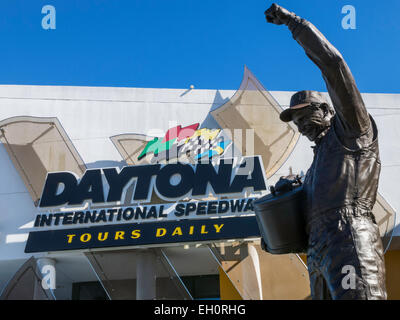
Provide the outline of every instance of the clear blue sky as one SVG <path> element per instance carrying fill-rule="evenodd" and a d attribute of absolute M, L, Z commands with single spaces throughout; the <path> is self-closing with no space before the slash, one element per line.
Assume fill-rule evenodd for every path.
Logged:
<path fill-rule="evenodd" d="M 2 48 L 0 52 L 0 84 L 143 87 L 160 88 L 188 88 L 191 84 L 200 89 L 237 89 L 241 81 L 243 66 L 247 65 L 268 90 L 293 90 L 310 89 L 326 91 L 320 72 L 308 59 L 301 48 L 292 38 L 286 26 L 277 26 L 265 23 L 264 12 L 273 1 L 250 0 L 246 1 L 229 0 L 87 0 L 0 0 L 0 39 Z M 400 93 L 399 77 L 400 71 L 400 24 L 399 20 L 400 0 L 328 0 L 283 0 L 276 2 L 315 24 L 321 31 L 341 52 L 351 69 L 361 92 Z M 342 15 L 341 10 L 348 3 L 356 8 L 356 30 L 344 30 L 341 25 Z M 41 11 L 44 5 L 53 5 L 56 9 L 56 30 L 44 30 L 41 25 L 43 15 Z"/>

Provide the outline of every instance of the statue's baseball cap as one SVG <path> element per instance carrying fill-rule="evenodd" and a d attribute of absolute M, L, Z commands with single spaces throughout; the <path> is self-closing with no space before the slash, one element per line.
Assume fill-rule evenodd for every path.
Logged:
<path fill-rule="evenodd" d="M 285 122 L 292 121 L 292 116 L 295 111 L 299 109 L 308 107 L 312 103 L 328 103 L 324 97 L 321 93 L 317 91 L 303 90 L 304 91 L 299 91 L 292 95 L 289 108 L 280 113 L 280 119 Z"/>

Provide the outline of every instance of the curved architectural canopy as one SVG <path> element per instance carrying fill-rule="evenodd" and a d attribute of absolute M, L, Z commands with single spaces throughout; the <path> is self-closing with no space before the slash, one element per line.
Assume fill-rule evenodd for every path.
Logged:
<path fill-rule="evenodd" d="M 42 192 L 47 173 L 58 171 L 68 171 L 73 172 L 80 176 L 85 172 L 86 166 L 57 118 L 43 118 L 37 117 L 23 116 L 9 118 L 0 122 L 0 140 L 3 144 L 16 168 L 24 182 L 35 204 L 37 204 Z"/>
<path fill-rule="evenodd" d="M 267 178 L 271 177 L 287 159 L 294 147 L 299 137 L 299 133 L 292 123 L 283 123 L 279 118 L 279 114 L 283 110 L 277 102 L 272 96 L 260 83 L 246 66 L 243 78 L 240 87 L 231 99 L 222 106 L 211 112 L 212 115 L 221 127 L 231 130 L 240 129 L 244 132 L 250 129 L 254 129 L 254 147 L 248 143 L 240 143 L 235 138 L 235 145 L 243 155 L 261 155 L 266 173 Z"/>
<path fill-rule="evenodd" d="M 382 243 L 385 250 L 386 251 L 389 247 L 392 237 L 395 224 L 396 217 L 396 213 L 394 210 L 387 202 L 378 191 L 376 202 L 373 208 L 373 212 L 376 221 L 379 228 L 380 235 L 382 239 Z"/>
<path fill-rule="evenodd" d="M 150 163 L 146 156 L 138 161 L 138 158 L 146 144 L 151 138 L 145 135 L 139 134 L 123 134 L 110 137 L 111 140 L 123 159 L 129 165 L 137 165 Z"/>

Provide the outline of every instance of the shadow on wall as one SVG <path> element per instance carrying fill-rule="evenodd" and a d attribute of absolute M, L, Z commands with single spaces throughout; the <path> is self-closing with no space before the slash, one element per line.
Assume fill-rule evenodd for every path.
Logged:
<path fill-rule="evenodd" d="M 217 109 L 229 101 L 230 101 L 230 98 L 223 98 L 219 90 L 217 90 L 215 94 L 214 100 L 212 104 L 211 105 L 209 112 L 204 120 L 201 122 L 200 129 L 204 128 L 213 129 L 222 129 L 212 115 L 211 112 Z"/>

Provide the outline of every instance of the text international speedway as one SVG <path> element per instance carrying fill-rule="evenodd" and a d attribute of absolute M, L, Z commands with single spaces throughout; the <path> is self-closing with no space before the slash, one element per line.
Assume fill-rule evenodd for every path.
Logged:
<path fill-rule="evenodd" d="M 34 225 L 36 227 L 80 224 L 122 221 L 158 219 L 165 219 L 169 216 L 164 213 L 164 205 L 157 206 L 153 205 L 151 206 L 143 206 L 95 210 L 91 210 L 68 212 L 64 212 L 45 214 L 37 214 Z M 216 214 L 223 214 L 229 212 L 233 214 L 243 213 L 248 214 L 253 213 L 253 204 L 254 198 L 247 198 L 245 199 L 226 200 L 180 203 L 176 204 L 173 215 L 179 218 L 194 215 L 198 216 Z"/>

